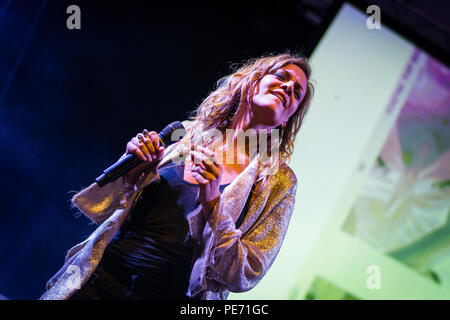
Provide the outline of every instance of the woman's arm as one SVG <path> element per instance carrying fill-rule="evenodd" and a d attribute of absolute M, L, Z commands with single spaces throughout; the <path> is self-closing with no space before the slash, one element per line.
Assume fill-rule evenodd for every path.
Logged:
<path fill-rule="evenodd" d="M 208 284 L 212 281 L 222 284 L 229 290 L 235 292 L 243 292 L 251 289 L 262 279 L 274 261 L 280 249 L 287 230 L 291 215 L 294 207 L 297 184 L 293 184 L 282 198 L 266 212 L 261 213 L 262 218 L 257 220 L 252 228 L 246 234 L 242 234 L 241 230 L 236 229 L 234 221 L 229 215 L 221 214 L 220 202 L 216 207 L 208 222 L 212 230 L 212 248 L 208 265 L 206 269 L 206 279 Z"/>
<path fill-rule="evenodd" d="M 230 214 L 230 208 L 219 191 L 220 182 L 224 166 L 216 162 L 214 151 L 199 147 L 201 152 L 191 151 L 194 165 L 191 171 L 199 184 L 199 198 L 200 206 L 193 213 L 197 218 L 197 223 L 192 216 L 188 217 L 191 239 L 200 240 L 203 246 L 201 255 L 194 264 L 191 276 L 188 294 L 193 297 L 202 290 L 219 291 L 218 286 L 223 285 L 230 291 L 246 291 L 255 286 L 263 277 L 273 262 L 280 248 L 286 232 L 293 209 L 297 182 L 296 178 L 291 178 L 291 170 L 278 170 L 281 179 L 290 179 L 293 183 L 286 189 L 271 191 L 282 194 L 277 201 L 265 204 L 263 212 L 259 213 L 259 217 L 251 229 L 243 235 L 241 229 L 236 229 L 234 221 Z M 200 237 L 199 230 L 203 230 Z M 203 214 L 199 215 L 197 211 Z"/>
<path fill-rule="evenodd" d="M 156 132 L 144 130 L 143 134 L 140 133 L 128 142 L 126 148 L 126 152 L 119 160 L 128 154 L 132 153 L 139 157 L 143 162 L 118 179 L 100 188 L 95 182 L 72 197 L 72 204 L 96 224 L 100 224 L 104 221 L 121 205 L 127 205 L 127 200 L 137 188 L 136 184 L 143 173 L 150 174 L 158 178 L 157 165 L 164 155 L 164 147 L 159 145 L 159 140 Z"/>
<path fill-rule="evenodd" d="M 201 205 L 194 212 L 200 222 L 195 224 L 195 220 L 190 216 L 190 235 L 195 240 L 201 240 L 203 246 L 201 255 L 194 264 L 190 280 L 189 295 L 194 296 L 201 291 L 220 291 L 222 286 L 230 291 L 239 292 L 250 290 L 260 281 L 269 269 L 278 253 L 286 233 L 294 206 L 297 183 L 296 178 L 294 182 L 277 201 L 271 204 L 266 203 L 264 211 L 260 213 L 259 217 L 245 234 L 235 226 L 235 222 L 228 212 L 226 202 L 221 195 L 208 219 L 204 221 L 201 212 Z M 201 226 L 203 233 L 199 232 Z"/>

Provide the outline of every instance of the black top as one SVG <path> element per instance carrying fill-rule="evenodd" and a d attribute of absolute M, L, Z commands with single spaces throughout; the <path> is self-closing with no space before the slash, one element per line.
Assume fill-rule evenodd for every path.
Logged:
<path fill-rule="evenodd" d="M 120 231 L 107 247 L 102 258 L 101 267 L 127 287 L 129 291 L 128 296 L 137 299 L 164 299 L 185 298 L 191 270 L 195 244 L 187 241 L 188 230 L 187 215 L 199 205 L 198 198 L 198 192 L 199 186 L 183 180 L 184 164 L 178 165 L 171 163 L 159 169 L 160 181 L 145 187 L 131 212 L 131 220 L 123 225 Z M 220 192 L 222 192 L 226 185 L 220 185 Z"/>

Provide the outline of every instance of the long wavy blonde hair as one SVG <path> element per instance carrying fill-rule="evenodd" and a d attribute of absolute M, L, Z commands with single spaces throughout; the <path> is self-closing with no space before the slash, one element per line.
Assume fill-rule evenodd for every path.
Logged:
<path fill-rule="evenodd" d="M 268 166 L 273 166 L 273 161 L 279 161 L 279 157 L 284 162 L 289 161 L 293 151 L 294 141 L 295 137 L 300 129 L 307 111 L 314 92 L 314 87 L 311 81 L 311 68 L 306 58 L 289 53 L 275 54 L 266 55 L 248 60 L 242 64 L 232 64 L 231 69 L 232 73 L 223 77 L 218 80 L 214 89 L 202 102 L 197 109 L 191 112 L 189 116 L 192 123 L 189 127 L 188 132 L 191 137 L 191 141 L 208 141 L 207 132 L 211 129 L 215 129 L 225 134 L 225 130 L 229 128 L 238 109 L 242 102 L 247 100 L 250 92 L 252 92 L 259 82 L 266 74 L 273 73 L 278 69 L 289 64 L 294 64 L 301 68 L 308 79 L 308 83 L 305 95 L 294 114 L 289 118 L 284 127 L 280 126 L 275 129 L 279 129 L 279 154 L 273 156 L 272 162 Z M 260 177 L 264 177 L 264 172 Z"/>

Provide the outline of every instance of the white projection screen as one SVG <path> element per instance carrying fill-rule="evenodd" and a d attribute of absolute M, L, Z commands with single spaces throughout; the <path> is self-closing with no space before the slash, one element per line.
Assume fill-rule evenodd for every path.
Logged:
<path fill-rule="evenodd" d="M 294 154 L 290 163 L 299 181 L 294 212 L 285 240 L 276 260 L 264 278 L 254 289 L 244 293 L 231 293 L 229 299 L 450 299 L 450 224 L 449 220 L 450 194 L 450 133 L 448 120 L 450 116 L 450 71 L 446 66 L 383 24 L 381 29 L 369 29 L 366 24 L 368 15 L 349 4 L 343 4 L 310 58 L 315 86 L 315 95 L 302 128 L 296 139 Z"/>

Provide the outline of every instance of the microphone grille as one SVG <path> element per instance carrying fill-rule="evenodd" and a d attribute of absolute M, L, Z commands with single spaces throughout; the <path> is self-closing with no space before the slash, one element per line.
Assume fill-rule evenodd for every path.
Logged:
<path fill-rule="evenodd" d="M 183 125 L 180 121 L 175 121 L 166 126 L 158 135 L 159 137 L 163 143 L 164 147 L 166 147 L 171 144 L 175 142 L 176 141 L 172 141 L 171 137 L 173 132 L 174 131 L 178 129 L 185 129 Z"/>

